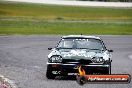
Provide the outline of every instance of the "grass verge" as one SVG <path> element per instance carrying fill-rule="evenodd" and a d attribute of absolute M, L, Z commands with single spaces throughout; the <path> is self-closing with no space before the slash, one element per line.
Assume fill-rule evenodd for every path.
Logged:
<path fill-rule="evenodd" d="M 111 34 L 118 35 L 131 35 L 132 33 L 132 22 L 128 23 L 120 22 L 101 22 L 97 21 L 83 22 L 79 22 L 65 21 L 67 22 L 63 21 L 7 21 L 3 20 L 5 21 L 0 21 L 0 34 L 82 34 L 80 33 L 85 34 L 102 34 L 100 35 L 104 34 L 113 35 Z"/>

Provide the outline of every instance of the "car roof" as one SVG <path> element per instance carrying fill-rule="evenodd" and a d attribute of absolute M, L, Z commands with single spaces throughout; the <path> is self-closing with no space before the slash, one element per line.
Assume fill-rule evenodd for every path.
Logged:
<path fill-rule="evenodd" d="M 92 38 L 101 40 L 101 38 L 95 36 L 91 36 L 81 35 L 69 35 L 61 37 L 64 39 L 68 39 L 73 38 L 71 39 L 78 38 Z"/>

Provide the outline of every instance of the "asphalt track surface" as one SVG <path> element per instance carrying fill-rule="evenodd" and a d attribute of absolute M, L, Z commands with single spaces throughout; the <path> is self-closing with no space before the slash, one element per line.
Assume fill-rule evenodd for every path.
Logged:
<path fill-rule="evenodd" d="M 101 7 L 99 6 L 104 7 L 132 7 L 132 3 L 128 2 L 123 3 L 125 2 L 105 2 L 91 1 L 84 1 L 70 0 L 5 0 L 8 1 L 14 1 L 21 2 L 36 3 L 49 4 L 60 5 L 64 5 L 79 6 L 94 6 L 94 7 L 96 6 Z"/>
<path fill-rule="evenodd" d="M 33 35 L 27 36 L 22 36 L 15 35 L 13 36 L 0 36 L 0 74 L 4 75 L 6 77 L 15 82 L 18 87 L 19 88 L 132 88 L 132 82 L 129 84 L 86 84 L 83 86 L 79 86 L 81 85 L 77 84 L 76 80 L 70 77 L 58 77 L 54 80 L 49 80 L 45 77 L 46 71 L 46 66 L 47 56 L 50 51 L 47 50 L 48 47 L 54 47 L 59 40 L 61 36 L 48 35 L 42 36 Z M 114 49 L 112 61 L 113 59 L 112 66 L 112 73 L 115 74 L 128 74 L 132 75 L 132 59 L 131 59 L 127 56 L 130 56 L 132 53 L 132 36 L 100 36 L 104 41 L 108 49 Z"/>

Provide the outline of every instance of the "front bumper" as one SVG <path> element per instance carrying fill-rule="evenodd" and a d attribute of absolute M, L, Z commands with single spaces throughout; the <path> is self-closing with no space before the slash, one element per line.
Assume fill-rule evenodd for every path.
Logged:
<path fill-rule="evenodd" d="M 81 64 L 70 64 L 56 63 L 47 63 L 48 70 L 49 68 L 52 72 L 52 74 L 57 75 L 77 75 L 78 73 L 78 69 L 80 65 Z M 107 65 L 103 64 L 90 64 L 88 65 L 82 65 L 83 69 L 84 69 L 86 74 L 110 74 L 108 72 L 110 69 L 109 70 L 110 66 L 110 65 L 105 64 Z"/>

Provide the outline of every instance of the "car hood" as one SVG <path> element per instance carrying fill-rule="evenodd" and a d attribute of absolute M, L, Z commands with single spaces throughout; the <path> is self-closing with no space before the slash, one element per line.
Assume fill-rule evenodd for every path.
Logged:
<path fill-rule="evenodd" d="M 94 57 L 101 57 L 105 59 L 106 60 L 110 58 L 110 55 L 108 51 L 106 50 L 107 51 L 94 50 L 80 49 L 53 49 L 53 51 L 48 55 L 48 59 L 49 58 L 54 55 L 58 55 L 62 56 L 63 59 L 92 59 Z"/>

